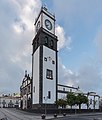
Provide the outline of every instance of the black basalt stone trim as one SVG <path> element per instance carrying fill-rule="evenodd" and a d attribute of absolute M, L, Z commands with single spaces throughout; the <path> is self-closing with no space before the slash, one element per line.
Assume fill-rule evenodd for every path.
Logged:
<path fill-rule="evenodd" d="M 53 34 L 52 36 L 48 31 L 47 31 L 42 28 L 40 28 L 39 32 L 38 32 L 33 40 L 32 44 L 33 46 L 33 50 L 32 55 L 36 50 L 34 47 L 35 41 L 38 41 L 38 37 L 39 39 L 39 45 L 36 47 L 43 45 L 45 45 L 44 40 L 46 36 L 47 36 L 49 40 L 48 39 L 48 43 L 50 43 L 51 40 L 55 41 L 54 42 L 54 46 L 52 49 L 49 44 L 47 44 L 49 45 L 45 46 L 55 51 L 57 51 L 57 40 L 58 42 L 57 36 Z"/>
<path fill-rule="evenodd" d="M 31 80 L 32 78 L 31 87 L 31 104 L 33 104 L 33 71 L 34 67 L 33 69 L 34 62 L 33 64 L 34 60 L 34 57 L 33 59 L 34 55 L 32 55 L 32 76 Z M 32 106 L 31 105 L 31 107 L 32 107 Z"/>
<path fill-rule="evenodd" d="M 58 98 L 58 91 L 57 93 L 58 86 L 57 88 L 58 80 L 58 51 L 56 51 L 56 102 Z"/>
<path fill-rule="evenodd" d="M 57 84 L 57 86 L 66 87 L 67 88 L 76 89 L 77 91 L 78 88 L 65 85 L 59 84 Z"/>
<path fill-rule="evenodd" d="M 32 79 L 31 86 L 31 107 L 32 109 L 33 97 L 33 79 L 31 78 Z"/>
<path fill-rule="evenodd" d="M 41 44 L 40 49 L 39 53 L 40 51 L 39 58 L 39 103 L 41 104 L 43 100 L 43 46 Z"/>

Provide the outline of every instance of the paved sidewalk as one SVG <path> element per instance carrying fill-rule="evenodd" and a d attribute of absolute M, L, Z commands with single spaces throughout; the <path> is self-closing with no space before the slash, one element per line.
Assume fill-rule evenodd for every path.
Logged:
<path fill-rule="evenodd" d="M 41 118 L 42 114 L 38 114 L 30 112 L 28 112 L 16 109 L 12 108 L 7 108 L 9 109 L 5 108 L 1 108 L 0 111 L 0 118 L 3 114 L 3 118 L 5 114 L 6 115 L 11 117 L 14 116 L 12 117 L 22 118 L 22 120 L 29 120 L 27 119 L 32 120 L 42 120 L 42 116 Z M 79 117 L 90 116 L 88 117 L 92 116 L 96 116 L 101 115 L 102 117 L 102 113 L 101 112 L 99 113 L 89 113 L 85 114 L 87 113 L 79 114 L 66 114 L 67 119 L 68 118 L 75 117 Z M 54 114 L 46 114 L 46 120 L 50 120 L 54 119 Z M 63 114 L 58 114 L 57 117 L 59 119 L 64 117 Z"/>
<path fill-rule="evenodd" d="M 67 117 L 70 117 L 73 116 L 71 117 L 76 116 L 91 116 L 102 115 L 101 111 L 100 113 L 87 113 L 75 114 L 66 114 Z M 54 115 L 52 114 L 48 114 L 47 113 L 46 118 L 48 120 L 54 119 Z M 58 120 L 59 118 L 63 118 L 64 117 L 63 114 L 58 114 L 57 116 Z M 41 118 L 41 116 L 38 117 Z"/>
<path fill-rule="evenodd" d="M 50 120 L 54 118 L 54 115 L 46 115 L 46 120 Z M 40 116 L 36 116 L 37 119 L 41 119 L 42 120 L 41 114 Z M 57 118 L 63 117 L 63 115 L 57 115 Z"/>

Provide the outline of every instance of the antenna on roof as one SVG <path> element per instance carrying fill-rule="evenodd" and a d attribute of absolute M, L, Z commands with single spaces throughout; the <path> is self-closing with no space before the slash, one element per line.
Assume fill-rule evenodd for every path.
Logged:
<path fill-rule="evenodd" d="M 27 77 L 27 70 L 25 70 L 25 77 Z"/>

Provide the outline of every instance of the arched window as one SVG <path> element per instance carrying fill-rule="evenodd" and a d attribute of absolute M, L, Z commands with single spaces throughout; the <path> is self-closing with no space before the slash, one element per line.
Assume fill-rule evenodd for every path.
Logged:
<path fill-rule="evenodd" d="M 52 39 L 50 42 L 50 46 L 52 49 L 54 45 L 54 41 Z"/>

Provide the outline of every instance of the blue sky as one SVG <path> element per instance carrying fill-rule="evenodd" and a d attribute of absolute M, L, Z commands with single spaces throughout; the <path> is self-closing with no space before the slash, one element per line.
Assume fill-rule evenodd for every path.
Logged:
<path fill-rule="evenodd" d="M 66 34 L 66 36 L 71 36 L 72 42 L 71 47 L 70 45 L 71 49 L 72 50 L 68 51 L 64 49 L 62 49 L 59 53 L 59 57 L 60 55 L 63 60 L 64 64 L 68 67 L 74 70 L 78 69 L 80 64 L 85 57 L 86 55 L 86 58 L 92 56 L 94 56 L 96 47 L 94 41 L 95 35 L 99 26 L 100 26 L 102 17 L 99 16 L 101 16 L 101 12 L 100 15 L 98 12 L 97 13 L 93 13 L 98 10 L 97 6 L 98 8 L 97 3 L 99 6 L 100 2 L 100 1 L 96 3 L 97 2 L 90 1 L 90 2 L 86 0 L 87 1 L 82 2 L 79 0 L 66 0 L 62 1 L 60 0 L 52 1 L 42 0 L 50 10 L 55 12 L 57 24 L 59 24 L 64 27 L 63 28 Z M 60 10 L 63 13 L 65 13 L 65 15 L 63 14 L 59 14 L 61 13 Z M 92 11 L 91 9 L 90 6 L 91 3 L 92 7 Z M 88 14 L 88 16 L 87 13 L 89 9 L 90 10 Z M 83 8 L 84 4 L 86 6 Z M 65 4 L 65 8 L 63 7 Z M 71 6 L 70 7 L 70 8 L 67 7 Z M 96 10 L 93 10 L 95 8 Z M 91 15 L 92 17 L 92 18 L 90 17 Z M 84 16 L 85 13 L 85 18 Z M 97 18 L 95 17 L 98 16 Z M 67 15 L 68 13 L 68 17 Z M 95 15 L 92 15 L 93 14 Z"/>
<path fill-rule="evenodd" d="M 100 0 L 83 0 L 85 1 L 79 0 L 23 0 L 10 0 L 12 1 L 6 0 L 7 1 L 1 0 L 0 3 L 0 43 L 0 49 L 1 47 L 0 54 L 0 93 L 15 92 L 19 92 L 19 87 L 23 78 L 24 72 L 27 69 L 31 76 L 31 61 L 32 45 L 31 45 L 35 30 L 34 27 L 34 22 L 40 10 L 41 6 L 45 4 L 50 12 L 55 13 L 56 19 L 56 34 L 59 40 L 58 44 L 59 56 L 59 83 L 73 86 L 77 87 L 78 86 L 85 92 L 91 91 L 95 91 L 101 95 L 102 93 L 102 37 L 102 1 Z"/>

